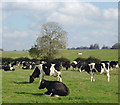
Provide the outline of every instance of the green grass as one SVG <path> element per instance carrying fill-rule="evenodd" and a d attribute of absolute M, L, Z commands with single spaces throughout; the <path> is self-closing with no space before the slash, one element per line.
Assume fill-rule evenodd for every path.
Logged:
<path fill-rule="evenodd" d="M 67 71 L 63 70 L 62 73 L 63 82 L 69 87 L 70 91 L 70 92 L 69 96 L 56 98 L 57 97 L 47 97 L 42 95 L 42 93 L 46 91 L 46 89 L 40 90 L 38 89 L 39 85 L 39 78 L 35 79 L 34 83 L 30 84 L 28 83 L 29 79 L 29 75 L 34 71 L 30 70 L 26 70 L 18 69 L 15 71 L 9 71 L 7 72 L 3 71 L 2 74 L 3 77 L 2 82 L 3 82 L 2 87 L 2 102 L 5 103 L 117 103 L 118 101 L 118 71 L 114 70 L 115 71 L 110 72 L 111 78 L 111 80 L 108 84 L 106 75 L 95 75 L 96 82 L 90 82 L 90 75 L 85 72 L 79 73 L 81 72 L 75 71 Z M 50 80 L 56 80 L 56 78 L 52 77 L 45 77 L 45 79 Z"/>
<path fill-rule="evenodd" d="M 71 60 L 72 61 L 78 57 L 81 57 L 86 58 L 91 57 L 89 56 L 95 57 L 102 60 L 110 60 L 108 61 L 114 60 L 118 60 L 118 50 L 114 49 L 106 49 L 108 50 L 104 49 L 106 50 L 61 50 L 60 49 L 59 54 L 56 55 L 56 58 L 63 57 L 65 57 Z M 32 58 L 29 56 L 29 52 L 27 51 L 3 51 L 2 54 L 3 57 L 9 57 L 14 58 L 25 57 Z M 84 54 L 82 55 L 77 55 L 78 52 L 82 52 Z"/>
<path fill-rule="evenodd" d="M 2 57 L 15 58 L 23 57 L 27 57 L 30 58 L 29 53 L 28 51 L 3 51 L 2 53 Z"/>
<path fill-rule="evenodd" d="M 42 95 L 42 93 L 46 91 L 46 89 L 40 90 L 38 89 L 39 85 L 39 78 L 35 79 L 34 83 L 30 84 L 28 83 L 29 79 L 29 76 L 32 74 L 33 70 L 23 70 L 16 67 L 16 70 L 14 71 L 8 71 L 6 72 L 2 70 L 2 103 L 118 103 L 118 70 L 113 70 L 110 74 L 111 79 L 109 83 L 107 81 L 107 76 L 105 75 L 95 75 L 95 77 L 96 81 L 91 83 L 90 80 L 90 76 L 88 73 L 84 72 L 81 73 L 77 71 L 66 71 L 63 69 L 62 68 L 62 73 L 63 83 L 65 83 L 70 90 L 70 94 L 68 96 L 64 97 L 58 97 L 60 98 L 52 97 L 47 97 Z M 55 57 L 57 58 L 61 57 L 65 57 L 71 60 L 72 61 L 78 57 L 88 58 L 88 57 L 92 56 L 98 58 L 102 60 L 110 60 L 108 61 L 114 60 L 118 60 L 118 50 L 113 50 L 109 49 L 111 50 L 67 50 L 59 51 L 60 53 Z M 20 57 L 28 57 L 30 58 L 28 51 L 3 51 L 2 56 L 5 57 L 17 58 Z M 52 77 L 47 77 L 46 75 L 45 79 L 48 80 L 56 80 L 56 78 Z M 84 54 L 81 56 L 77 55 L 77 52 L 81 52 Z"/>

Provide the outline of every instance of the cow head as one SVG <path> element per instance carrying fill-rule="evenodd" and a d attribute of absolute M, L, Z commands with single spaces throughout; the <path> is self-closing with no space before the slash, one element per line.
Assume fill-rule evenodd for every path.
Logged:
<path fill-rule="evenodd" d="M 62 63 L 56 63 L 54 67 L 57 71 L 60 71 L 62 67 Z"/>
<path fill-rule="evenodd" d="M 39 89 L 44 89 L 46 87 L 45 80 L 43 78 L 39 87 Z"/>
<path fill-rule="evenodd" d="M 33 83 L 35 78 L 38 77 L 39 77 L 40 73 L 40 71 L 38 67 L 36 67 L 34 71 L 30 77 L 29 83 Z"/>

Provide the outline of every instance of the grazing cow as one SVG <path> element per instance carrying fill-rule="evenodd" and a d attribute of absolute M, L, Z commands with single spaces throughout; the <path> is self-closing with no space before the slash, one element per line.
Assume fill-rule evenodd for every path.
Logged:
<path fill-rule="evenodd" d="M 73 61 L 73 63 L 71 63 L 71 65 L 73 68 L 74 69 L 78 68 L 78 70 L 79 70 L 81 66 L 87 64 L 85 61 Z"/>
<path fill-rule="evenodd" d="M 112 72 L 113 69 L 114 68 L 118 69 L 119 67 L 118 61 L 111 61 L 110 64 L 110 68 Z"/>
<path fill-rule="evenodd" d="M 6 65 L 3 67 L 4 71 L 10 71 L 10 66 L 8 65 Z"/>
<path fill-rule="evenodd" d="M 67 62 L 62 62 L 62 66 L 66 68 L 67 71 L 70 67 L 71 66 L 70 61 L 65 61 Z"/>
<path fill-rule="evenodd" d="M 35 62 L 30 62 L 29 65 L 30 63 L 29 69 L 34 69 L 35 67 Z"/>
<path fill-rule="evenodd" d="M 77 66 L 78 62 L 77 61 L 73 61 L 71 64 L 71 65 L 73 68 L 74 70 Z"/>
<path fill-rule="evenodd" d="M 41 64 L 36 67 L 34 71 L 30 77 L 30 83 L 34 83 L 33 82 L 36 77 L 40 77 L 40 79 L 39 83 L 41 83 L 41 81 L 44 76 L 44 75 L 53 76 L 59 78 L 57 80 L 61 79 L 59 80 L 62 82 L 61 74 L 60 69 L 61 71 L 61 66 L 62 65 L 58 64 L 44 63 L 46 64 Z"/>
<path fill-rule="evenodd" d="M 91 82 L 94 81 L 95 81 L 94 74 L 95 73 L 99 73 L 100 74 L 104 73 L 107 74 L 108 79 L 108 83 L 110 81 L 109 68 L 109 63 L 99 63 L 101 64 L 95 63 L 91 63 L 83 66 L 82 65 L 79 71 L 82 72 L 80 71 L 85 71 L 89 73 L 91 76 Z"/>
<path fill-rule="evenodd" d="M 68 88 L 64 83 L 57 81 L 47 81 L 43 79 L 42 79 L 41 83 L 39 87 L 39 89 L 44 89 L 45 87 L 48 91 L 44 93 L 44 95 L 49 96 L 58 96 L 56 97 L 62 96 L 66 96 L 70 94 L 68 93 L 70 93 Z"/>
<path fill-rule="evenodd" d="M 16 66 L 20 68 L 22 65 L 22 61 L 15 61 L 16 65 Z"/>
<path fill-rule="evenodd" d="M 30 62 L 24 61 L 22 62 L 23 66 L 22 69 L 34 69 L 35 67 L 35 63 L 34 62 Z"/>
<path fill-rule="evenodd" d="M 40 64 L 46 64 L 48 62 L 43 60 L 42 60 L 41 59 Z"/>
<path fill-rule="evenodd" d="M 29 69 L 29 65 L 30 66 L 28 62 L 27 61 L 23 61 L 22 63 L 23 65 L 22 69 Z"/>

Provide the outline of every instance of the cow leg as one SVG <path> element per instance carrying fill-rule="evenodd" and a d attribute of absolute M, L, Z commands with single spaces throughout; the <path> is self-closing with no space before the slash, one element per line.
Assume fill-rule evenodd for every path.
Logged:
<path fill-rule="evenodd" d="M 95 83 L 95 77 L 93 73 L 93 80 Z"/>
<path fill-rule="evenodd" d="M 42 94 L 46 96 L 52 96 L 53 94 L 54 93 L 49 93 L 49 91 L 46 92 Z"/>
<path fill-rule="evenodd" d="M 60 74 L 59 76 L 60 82 L 62 82 L 62 78 Z"/>
<path fill-rule="evenodd" d="M 44 75 L 40 74 L 40 78 L 39 82 L 41 85 L 41 83 L 43 76 Z"/>
<path fill-rule="evenodd" d="M 108 83 L 110 80 L 110 76 L 108 71 L 107 75 L 108 79 Z"/>
<path fill-rule="evenodd" d="M 57 81 L 59 81 L 59 79 L 61 83 L 62 81 L 61 72 L 57 72 L 58 77 L 57 75 Z"/>
<path fill-rule="evenodd" d="M 93 74 L 94 73 L 90 72 L 91 78 L 91 83 L 93 80 Z"/>
<path fill-rule="evenodd" d="M 61 75 L 58 75 L 57 81 L 61 80 L 59 81 L 62 82 L 62 79 Z"/>
<path fill-rule="evenodd" d="M 81 66 L 79 69 L 79 72 L 83 72 L 81 70 Z"/>
<path fill-rule="evenodd" d="M 111 66 L 110 70 L 112 71 L 113 69 Z"/>
<path fill-rule="evenodd" d="M 92 83 L 93 76 L 91 74 L 91 81 Z"/>

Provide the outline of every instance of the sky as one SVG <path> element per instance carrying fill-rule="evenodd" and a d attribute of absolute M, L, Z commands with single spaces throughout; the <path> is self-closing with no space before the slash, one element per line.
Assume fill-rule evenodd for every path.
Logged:
<path fill-rule="evenodd" d="M 35 43 L 37 38 L 40 34 L 41 28 L 42 25 L 47 23 L 50 22 L 56 22 L 60 24 L 65 31 L 67 31 L 67 36 L 68 40 L 67 44 L 67 48 L 84 46 L 88 46 L 88 48 L 91 44 L 95 44 L 97 43 L 101 48 L 103 45 L 112 47 L 111 46 L 118 42 L 118 2 L 87 2 L 82 2 L 79 0 L 74 0 L 74 2 L 70 1 L 66 2 L 62 1 L 63 2 L 58 2 L 50 1 L 52 2 L 44 1 L 38 2 L 37 0 L 33 1 L 24 0 L 24 2 L 20 2 L 20 0 L 15 0 L 11 2 L 7 2 L 8 1 L 6 0 L 6 2 L 2 2 L 0 4 L 0 12 L 2 15 L 2 17 L 0 17 L 0 22 L 3 24 L 0 24 L 0 34 L 3 38 L 0 38 L 0 42 L 3 44 L 0 44 L 0 48 L 2 48 L 6 51 L 19 50 L 29 50 Z"/>

